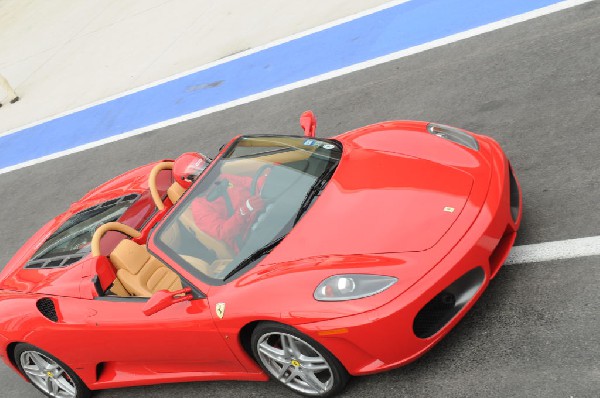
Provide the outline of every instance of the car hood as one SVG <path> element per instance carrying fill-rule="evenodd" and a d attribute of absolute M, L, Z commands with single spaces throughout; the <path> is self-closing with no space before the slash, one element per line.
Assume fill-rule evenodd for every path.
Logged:
<path fill-rule="evenodd" d="M 332 178 L 317 200 L 296 226 L 269 257 L 275 262 L 297 258 L 328 255 L 346 255 L 360 253 L 395 253 L 424 251 L 434 246 L 457 220 L 466 204 L 473 186 L 473 178 L 465 171 L 432 161 L 397 153 L 365 148 L 353 148 L 345 152 Z"/>

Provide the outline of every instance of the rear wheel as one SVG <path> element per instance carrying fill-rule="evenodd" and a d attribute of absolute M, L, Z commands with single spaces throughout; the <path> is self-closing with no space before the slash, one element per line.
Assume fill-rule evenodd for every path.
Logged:
<path fill-rule="evenodd" d="M 15 362 L 18 368 L 27 379 L 39 390 L 47 396 L 53 398 L 87 398 L 91 396 L 91 392 L 79 377 L 67 366 L 55 357 L 48 353 L 34 346 L 27 344 L 20 344 L 15 347 L 14 356 Z"/>
<path fill-rule="evenodd" d="M 263 369 L 273 378 L 279 381 L 287 387 L 303 395 L 314 397 L 330 397 L 342 391 L 349 379 L 349 375 L 341 363 L 324 347 L 316 341 L 291 327 L 273 322 L 266 322 L 257 326 L 252 335 L 252 347 L 254 355 Z"/>

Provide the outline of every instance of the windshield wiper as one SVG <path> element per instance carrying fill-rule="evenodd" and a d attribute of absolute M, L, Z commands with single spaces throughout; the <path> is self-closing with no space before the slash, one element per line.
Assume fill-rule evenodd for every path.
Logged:
<path fill-rule="evenodd" d="M 222 279 L 227 280 L 242 269 L 269 253 L 283 239 L 284 235 L 273 240 L 250 255 L 244 259 L 232 270 Z"/>
<path fill-rule="evenodd" d="M 317 197 L 327 184 L 337 167 L 333 166 L 331 168 L 322 174 L 317 178 L 315 182 L 305 196 L 302 202 L 294 220 L 294 226 L 302 216 L 308 209 L 312 203 L 315 197 Z"/>

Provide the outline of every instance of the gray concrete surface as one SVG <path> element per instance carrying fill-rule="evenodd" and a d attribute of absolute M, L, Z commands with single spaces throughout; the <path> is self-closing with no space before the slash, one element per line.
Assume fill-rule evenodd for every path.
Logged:
<path fill-rule="evenodd" d="M 201 149 L 213 155 L 221 144 L 238 133 L 300 132 L 296 120 L 301 112 L 309 107 L 318 114 L 320 135 L 330 135 L 384 119 L 416 119 L 438 121 L 490 135 L 500 141 L 512 161 L 522 184 L 525 203 L 524 218 L 518 244 L 600 235 L 599 195 L 600 101 L 598 62 L 600 55 L 600 1 L 591 3 L 356 73 L 105 146 L 0 176 L 0 193 L 10 205 L 0 208 L 2 250 L 0 264 L 4 264 L 25 239 L 48 219 L 66 208 L 69 203 L 111 176 L 145 162 Z M 599 314 L 600 257 L 505 267 L 473 310 L 435 349 L 411 365 L 378 375 L 358 378 L 348 386 L 347 397 L 591 397 L 600 397 L 600 359 Z M 275 383 L 206 382 L 103 391 L 97 397 L 254 397 L 291 395 Z M 36 397 L 41 395 L 0 365 L 0 397 Z"/>

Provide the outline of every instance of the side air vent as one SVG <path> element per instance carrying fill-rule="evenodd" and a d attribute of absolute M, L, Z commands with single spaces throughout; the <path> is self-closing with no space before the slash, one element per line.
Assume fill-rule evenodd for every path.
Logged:
<path fill-rule="evenodd" d="M 55 307 L 54 303 L 51 299 L 47 298 L 43 298 L 37 301 L 36 305 L 41 314 L 45 317 L 53 322 L 58 322 L 58 318 Z"/>

